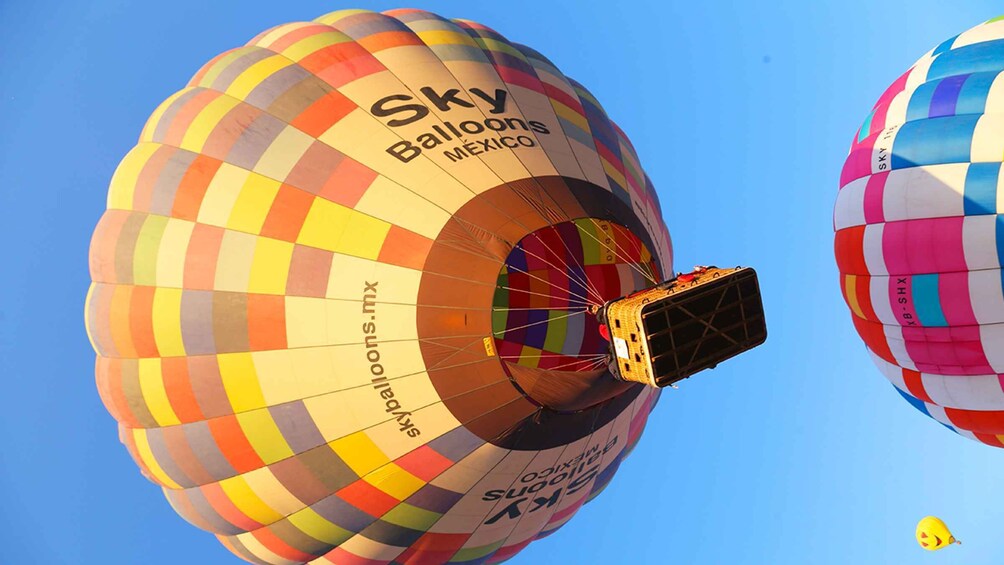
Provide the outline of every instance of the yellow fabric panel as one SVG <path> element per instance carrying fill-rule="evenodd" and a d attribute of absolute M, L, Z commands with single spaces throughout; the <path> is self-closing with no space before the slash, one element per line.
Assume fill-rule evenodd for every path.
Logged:
<path fill-rule="evenodd" d="M 857 277 L 854 275 L 845 275 L 845 295 L 852 310 L 859 318 L 865 318 L 863 311 L 861 310 L 857 295 Z"/>
<path fill-rule="evenodd" d="M 561 118 L 574 124 L 586 132 L 591 132 L 587 119 L 576 111 L 557 100 L 552 99 L 551 102 L 556 114 Z"/>
<path fill-rule="evenodd" d="M 91 304 L 96 286 L 94 282 L 92 282 L 89 287 L 86 295 L 84 308 L 85 316 L 84 315 L 85 328 L 89 341 L 93 349 L 100 355 L 106 354 L 97 345 L 94 338 L 94 331 L 91 325 L 91 317 L 89 314 L 91 311 Z"/>
<path fill-rule="evenodd" d="M 157 277 L 156 285 L 161 287 L 182 288 L 184 279 L 184 270 L 188 247 L 194 227 L 194 223 L 171 218 L 168 222 L 162 235 L 157 257 L 156 268 Z"/>
<path fill-rule="evenodd" d="M 514 57 L 523 61 L 526 61 L 525 56 L 519 51 L 508 44 L 494 39 L 481 37 L 477 41 L 481 43 L 488 49 L 492 51 L 506 53 Z"/>
<path fill-rule="evenodd" d="M 465 544 L 455 555 L 456 561 L 473 561 L 484 557 L 494 552 L 504 544 L 506 540 L 500 540 L 485 546 L 474 546 L 472 541 L 468 540 Z M 480 517 L 470 517 L 475 520 Z"/>
<path fill-rule="evenodd" d="M 536 367 L 539 363 L 539 355 L 541 354 L 541 350 L 524 344 L 519 354 L 519 358 L 517 364 L 529 367 Z"/>
<path fill-rule="evenodd" d="M 281 56 L 276 55 L 265 58 L 255 63 L 242 72 L 230 85 L 226 90 L 226 94 L 235 98 L 242 100 L 246 99 L 253 89 L 259 85 L 266 79 L 276 72 L 294 63 Z"/>
<path fill-rule="evenodd" d="M 183 292 L 180 288 L 167 288 L 161 287 L 156 289 L 153 300 L 152 315 L 152 322 L 154 337 L 158 352 L 161 357 L 167 357 L 184 356 L 186 353 L 183 340 L 181 320 L 181 307 Z"/>
<path fill-rule="evenodd" d="M 341 548 L 355 555 L 371 560 L 370 562 L 383 563 L 390 563 L 403 552 L 401 547 L 384 544 L 373 540 L 363 535 L 356 535 L 351 538 L 341 545 Z"/>
<path fill-rule="evenodd" d="M 221 57 L 214 63 L 212 67 L 205 72 L 197 84 L 204 87 L 209 88 L 216 80 L 223 71 L 230 67 L 233 62 L 248 53 L 250 49 L 247 47 L 241 47 L 232 50 Z"/>
<path fill-rule="evenodd" d="M 609 176 L 621 186 L 623 187 L 627 187 L 626 180 L 623 174 L 613 165 L 603 157 L 600 157 L 601 162 L 606 173 Z"/>
<path fill-rule="evenodd" d="M 249 532 L 245 532 L 237 535 L 236 537 L 248 552 L 265 563 L 274 564 L 295 565 L 297 562 L 292 561 L 281 556 L 270 550 Z M 222 540 L 222 536 L 217 535 L 218 538 Z M 225 547 L 227 542 L 224 542 Z"/>
<path fill-rule="evenodd" d="M 286 126 L 272 142 L 254 166 L 254 170 L 258 173 L 273 179 L 286 179 L 293 168 L 308 149 L 315 141 L 312 137 L 291 126 Z"/>
<path fill-rule="evenodd" d="M 285 516 L 298 511 L 304 507 L 303 502 L 293 495 L 277 478 L 268 467 L 263 467 L 244 474 L 243 476 L 248 485 L 265 504 L 280 514 Z"/>
<path fill-rule="evenodd" d="M 281 295 L 285 293 L 288 275 L 293 252 L 295 244 L 259 236 L 254 252 L 247 292 L 256 293 Z"/>
<path fill-rule="evenodd" d="M 352 214 L 349 218 L 346 230 L 353 237 L 342 237 L 337 248 L 337 252 L 364 258 L 377 259 L 392 224 L 358 212 Z"/>
<path fill-rule="evenodd" d="M 474 40 L 471 36 L 465 33 L 443 30 L 430 30 L 428 31 L 419 31 L 417 34 L 425 44 L 430 46 L 443 44 L 450 45 L 455 45 L 459 44 L 479 48 L 478 44 Z"/>
<path fill-rule="evenodd" d="M 251 268 L 254 257 L 257 237 L 240 232 L 227 231 L 223 234 L 215 273 L 214 288 L 221 291 L 242 292 L 247 292 L 251 273 Z"/>
<path fill-rule="evenodd" d="M 300 40 L 291 45 L 282 51 L 283 55 L 294 61 L 299 61 L 305 57 L 323 48 L 334 44 L 346 42 L 349 38 L 341 32 L 331 31 L 310 36 Z"/>
<path fill-rule="evenodd" d="M 390 224 L 332 202 L 318 198 L 313 201 L 297 240 L 297 243 L 331 251 L 375 260 L 390 228 Z M 347 231 L 352 237 L 342 237 Z"/>
<path fill-rule="evenodd" d="M 269 524 L 282 519 L 281 515 L 262 501 L 249 486 L 242 475 L 238 475 L 220 481 L 219 485 L 232 503 L 242 512 L 250 518 L 262 524 Z"/>
<path fill-rule="evenodd" d="M 257 173 L 250 173 L 235 199 L 225 226 L 227 228 L 252 234 L 259 234 L 279 189 L 281 183 L 277 181 Z"/>
<path fill-rule="evenodd" d="M 239 424 L 253 448 L 266 464 L 270 464 L 294 455 L 267 408 L 238 413 L 236 417 Z"/>
<path fill-rule="evenodd" d="M 434 204 L 384 177 L 377 177 L 356 205 L 355 209 L 381 219 L 429 238 L 435 240 L 451 215 Z"/>
<path fill-rule="evenodd" d="M 617 242 L 615 238 L 615 231 L 609 222 L 593 220 L 591 223 L 584 226 L 579 226 L 580 233 L 584 233 L 599 245 L 600 254 L 598 258 L 598 264 L 616 264 L 620 258 L 620 250 Z"/>
<path fill-rule="evenodd" d="M 163 485 L 174 490 L 178 490 L 182 487 L 169 477 L 160 466 L 153 454 L 148 441 L 145 429 L 139 428 L 134 428 L 130 430 L 139 455 L 143 463 L 154 478 Z"/>
<path fill-rule="evenodd" d="M 333 545 L 338 545 L 355 535 L 355 533 L 340 527 L 330 522 L 308 507 L 300 511 L 293 514 L 288 517 L 289 522 L 304 533 L 317 540 Z"/>
<path fill-rule="evenodd" d="M 135 187 L 142 169 L 161 145 L 150 143 L 141 143 L 133 148 L 123 159 L 117 167 L 110 183 L 107 201 L 108 209 L 132 210 Z"/>
<path fill-rule="evenodd" d="M 161 360 L 157 358 L 140 358 L 138 362 L 138 376 L 140 388 L 144 402 L 159 426 L 167 426 L 180 424 L 180 420 L 175 413 L 169 401 L 165 387 L 161 370 Z"/>
<path fill-rule="evenodd" d="M 334 11 L 319 17 L 314 20 L 316 22 L 328 25 L 333 25 L 343 19 L 354 15 L 366 13 L 373 13 L 369 10 L 361 9 L 345 9 L 343 10 Z"/>
<path fill-rule="evenodd" d="M 264 407 L 265 402 L 257 382 L 257 376 L 251 353 L 223 353 L 217 356 L 220 373 L 226 394 L 235 413 L 239 413 Z"/>
<path fill-rule="evenodd" d="M 181 143 L 181 148 L 194 152 L 201 153 L 207 139 L 225 115 L 239 104 L 239 100 L 225 96 L 218 96 L 204 107 L 194 119 L 186 130 Z"/>
<path fill-rule="evenodd" d="M 310 22 L 290 22 L 272 28 L 261 33 L 253 43 L 256 46 L 269 48 L 269 46 L 277 40 L 282 38 L 289 34 L 307 27 L 315 25 Z"/>
<path fill-rule="evenodd" d="M 364 477 L 364 480 L 375 487 L 399 500 L 404 500 L 416 492 L 424 486 L 425 482 L 392 462 L 377 469 Z"/>
<path fill-rule="evenodd" d="M 369 439 L 364 431 L 360 431 L 329 443 L 332 448 L 357 475 L 364 476 L 375 469 L 390 462 L 389 458 L 381 452 L 379 448 Z"/>
<path fill-rule="evenodd" d="M 646 246 L 642 246 L 641 251 L 641 255 L 640 255 L 642 263 L 647 263 L 652 261 L 653 257 L 650 251 Z"/>
<path fill-rule="evenodd" d="M 297 243 L 331 251 L 335 251 L 344 232 L 352 211 L 346 207 L 317 197 L 312 203 L 296 241 Z"/>
<path fill-rule="evenodd" d="M 132 283 L 137 286 L 155 286 L 157 282 L 157 258 L 162 237 L 169 219 L 164 216 L 149 214 L 145 218 L 136 239 L 132 261 L 133 278 Z"/>
<path fill-rule="evenodd" d="M 200 207 L 197 220 L 198 222 L 220 227 L 225 227 L 235 203 L 251 172 L 223 162 L 208 186 Z"/>
<path fill-rule="evenodd" d="M 427 510 L 405 503 L 401 503 L 382 516 L 381 520 L 407 528 L 416 529 L 424 532 L 438 522 L 442 515 L 438 513 Z"/>

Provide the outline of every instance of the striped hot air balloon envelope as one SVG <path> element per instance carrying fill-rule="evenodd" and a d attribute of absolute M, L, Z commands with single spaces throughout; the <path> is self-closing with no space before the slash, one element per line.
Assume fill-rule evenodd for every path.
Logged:
<path fill-rule="evenodd" d="M 998 447 L 1004 446 L 1004 302 L 1001 266 L 1004 262 L 1004 226 L 1001 163 L 1004 158 L 1004 19 L 996 18 L 949 39 L 930 51 L 886 90 L 856 135 L 842 172 L 834 216 L 835 250 L 842 290 L 856 328 L 881 371 L 913 406 L 961 435 Z"/>
<path fill-rule="evenodd" d="M 533 540 L 552 534 L 603 489 L 638 439 L 660 391 L 613 379 L 605 368 L 607 347 L 588 308 L 647 286 L 671 272 L 672 248 L 657 197 L 630 143 L 591 94 L 538 53 L 476 23 L 414 10 L 348 10 L 274 28 L 215 58 L 157 108 L 111 179 L 106 210 L 92 238 L 86 326 L 96 352 L 97 385 L 106 407 L 119 423 L 120 438 L 146 476 L 163 488 L 172 507 L 190 523 L 213 533 L 237 556 L 254 563 L 494 563 L 510 558 Z"/>

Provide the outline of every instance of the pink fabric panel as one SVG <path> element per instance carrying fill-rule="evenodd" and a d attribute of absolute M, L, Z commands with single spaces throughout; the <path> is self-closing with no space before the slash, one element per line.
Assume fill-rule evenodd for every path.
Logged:
<path fill-rule="evenodd" d="M 978 324 L 974 313 L 969 290 L 969 272 L 951 272 L 942 274 L 938 276 L 939 296 L 942 312 L 948 324 L 954 326 L 974 326 Z"/>
<path fill-rule="evenodd" d="M 886 223 L 883 232 L 883 255 L 886 267 L 891 275 L 938 273 L 944 272 L 967 271 L 964 254 L 962 229 L 964 217 L 954 217 L 919 219 Z"/>

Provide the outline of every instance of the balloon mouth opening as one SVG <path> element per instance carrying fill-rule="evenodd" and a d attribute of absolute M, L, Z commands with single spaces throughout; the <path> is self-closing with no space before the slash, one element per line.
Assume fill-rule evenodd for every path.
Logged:
<path fill-rule="evenodd" d="M 625 226 L 605 220 L 588 217 L 551 225 L 527 234 L 510 251 L 498 274 L 492 308 L 492 338 L 501 364 L 516 387 L 535 404 L 562 412 L 583 410 L 621 394 L 632 385 L 614 379 L 607 368 L 610 362 L 609 343 L 595 314 L 597 307 L 608 301 L 647 287 L 660 276 L 655 259 L 645 244 Z"/>

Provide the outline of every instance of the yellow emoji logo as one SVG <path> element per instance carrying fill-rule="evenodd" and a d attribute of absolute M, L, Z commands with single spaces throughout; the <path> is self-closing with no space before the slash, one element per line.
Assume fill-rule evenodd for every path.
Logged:
<path fill-rule="evenodd" d="M 955 539 L 943 521 L 936 517 L 932 516 L 927 516 L 920 520 L 916 529 L 916 538 L 919 544 L 925 549 L 931 551 L 939 550 L 952 544 L 961 544 L 961 542 Z"/>

